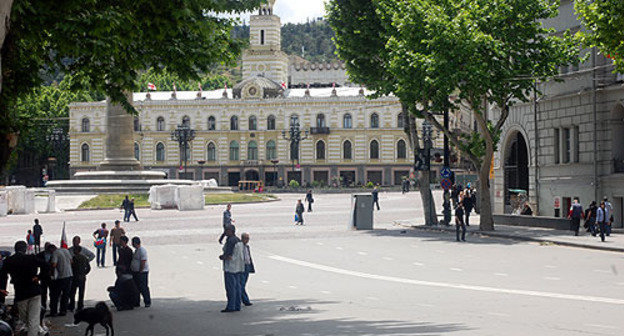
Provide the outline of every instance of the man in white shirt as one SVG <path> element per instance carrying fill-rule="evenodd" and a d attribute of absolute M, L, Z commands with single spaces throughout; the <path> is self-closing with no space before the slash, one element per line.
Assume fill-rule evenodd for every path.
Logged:
<path fill-rule="evenodd" d="M 130 269 L 132 273 L 136 285 L 143 298 L 146 309 L 151 306 L 151 299 L 150 290 L 148 284 L 148 280 L 149 268 L 147 252 L 145 248 L 141 246 L 141 241 L 139 237 L 132 237 L 132 245 L 135 249 L 131 263 Z"/>
<path fill-rule="evenodd" d="M 65 316 L 67 311 L 69 300 L 73 274 L 71 262 L 72 262 L 72 257 L 69 251 L 63 248 L 58 249 L 53 244 L 51 248 L 52 252 L 50 263 L 53 271 L 50 299 L 50 316 Z M 58 310 L 59 306 L 59 298 L 60 300 L 60 310 Z"/>
<path fill-rule="evenodd" d="M 245 269 L 245 264 L 243 252 L 243 243 L 235 235 L 235 228 L 232 224 L 225 227 L 225 235 L 227 236 L 227 240 L 223 248 L 223 254 L 218 258 L 223 261 L 223 266 L 226 294 L 228 302 L 226 308 L 220 312 L 224 312 L 222 313 L 241 311 L 241 297 L 242 299 L 241 284 L 242 277 Z"/>

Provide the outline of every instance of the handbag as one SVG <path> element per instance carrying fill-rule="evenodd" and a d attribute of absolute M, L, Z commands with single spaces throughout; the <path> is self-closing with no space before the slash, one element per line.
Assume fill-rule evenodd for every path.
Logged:
<path fill-rule="evenodd" d="M 295 214 L 295 222 L 299 222 L 299 215 L 297 214 Z"/>
<path fill-rule="evenodd" d="M 106 245 L 106 238 L 99 238 L 94 241 L 94 247 L 99 248 L 100 248 Z"/>

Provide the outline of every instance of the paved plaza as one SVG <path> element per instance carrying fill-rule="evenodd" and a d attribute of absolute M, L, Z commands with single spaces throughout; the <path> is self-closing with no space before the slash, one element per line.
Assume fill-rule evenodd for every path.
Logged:
<path fill-rule="evenodd" d="M 221 232 L 222 206 L 209 206 L 204 211 L 190 212 L 137 210 L 141 221 L 124 224 L 129 236 L 140 235 L 149 254 L 152 307 L 114 313 L 117 335 L 462 335 L 620 335 L 624 324 L 620 317 L 624 309 L 624 255 L 618 253 L 469 235 L 466 243 L 455 243 L 454 234 L 410 229 L 395 223 L 423 224 L 420 194 L 380 193 L 381 211 L 375 213 L 376 231 L 352 231 L 349 226 L 350 195 L 341 194 L 315 195 L 314 213 L 305 215 L 305 226 L 293 226 L 295 201 L 305 195 L 280 194 L 281 201 L 261 204 L 233 205 L 233 214 L 239 234 L 245 231 L 251 234 L 251 246 L 257 273 L 250 277 L 248 291 L 254 304 L 238 313 L 224 314 L 218 312 L 226 306 L 220 260 L 221 246 L 216 242 Z M 44 227 L 45 239 L 58 243 L 63 221 L 67 221 L 67 236 L 81 235 L 85 242 L 102 221 L 109 223 L 122 217 L 119 210 L 75 211 L 56 214 L 12 216 L 0 219 L 0 245 L 4 248 L 23 238 L 34 218 L 39 217 Z M 107 298 L 106 287 L 114 283 L 114 268 L 97 269 L 94 264 L 87 282 L 87 306 Z M 86 326 L 64 327 L 72 318 L 54 319 L 55 324 L 64 328 L 62 335 L 83 335 Z M 106 264 L 113 263 L 109 249 Z M 96 327 L 96 333 L 103 336 L 103 329 Z"/>

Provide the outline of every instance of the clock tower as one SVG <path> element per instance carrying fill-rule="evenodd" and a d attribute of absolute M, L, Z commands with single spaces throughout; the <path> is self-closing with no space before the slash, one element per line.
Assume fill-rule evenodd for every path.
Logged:
<path fill-rule="evenodd" d="M 273 11 L 275 0 L 268 0 L 266 4 L 261 5 L 256 14 L 251 16 L 250 21 L 250 46 L 243 54 L 243 79 L 259 76 L 267 78 L 279 84 L 284 83 L 288 84 L 288 57 L 281 49 L 281 20 Z"/>

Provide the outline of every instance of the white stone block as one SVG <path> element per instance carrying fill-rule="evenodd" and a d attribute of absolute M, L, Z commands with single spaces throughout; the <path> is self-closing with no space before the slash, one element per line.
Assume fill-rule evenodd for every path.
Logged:
<path fill-rule="evenodd" d="M 150 189 L 149 200 L 151 209 L 155 210 L 168 209 L 174 208 L 177 206 L 176 201 L 176 192 L 177 186 L 173 185 L 165 185 L 163 186 L 152 186 Z"/>
<path fill-rule="evenodd" d="M 0 191 L 0 217 L 3 217 L 7 215 L 8 205 L 7 192 L 5 191 Z"/>
<path fill-rule="evenodd" d="M 45 212 L 49 213 L 56 212 L 55 192 L 54 190 L 49 190 L 48 192 L 48 196 L 46 209 Z"/>
<path fill-rule="evenodd" d="M 208 180 L 202 180 L 201 183 L 204 187 L 213 188 L 219 187 L 218 183 L 215 179 L 212 179 Z"/>
<path fill-rule="evenodd" d="M 35 213 L 35 192 L 34 190 L 26 189 L 24 196 L 24 214 L 31 214 Z"/>
<path fill-rule="evenodd" d="M 204 209 L 205 202 L 204 195 L 203 191 L 204 189 L 203 185 L 195 185 L 191 186 L 179 186 L 176 190 L 176 200 L 179 211 L 185 211 L 200 210 Z"/>
<path fill-rule="evenodd" d="M 7 191 L 7 200 L 8 207 L 7 212 L 11 214 L 25 214 L 26 192 L 26 186 L 10 186 L 6 187 Z"/>

